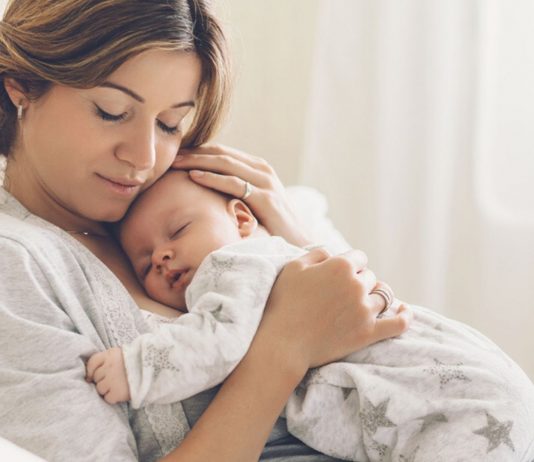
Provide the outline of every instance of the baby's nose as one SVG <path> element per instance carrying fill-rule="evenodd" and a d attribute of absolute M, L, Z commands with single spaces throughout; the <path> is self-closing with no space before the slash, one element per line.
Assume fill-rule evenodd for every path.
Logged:
<path fill-rule="evenodd" d="M 159 249 L 154 251 L 152 257 L 152 262 L 156 269 L 160 272 L 166 267 L 173 257 L 173 252 L 169 249 Z"/>

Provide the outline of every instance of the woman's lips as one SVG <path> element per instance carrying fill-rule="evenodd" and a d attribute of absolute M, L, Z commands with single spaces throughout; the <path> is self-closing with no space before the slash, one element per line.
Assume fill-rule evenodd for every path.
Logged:
<path fill-rule="evenodd" d="M 138 180 L 133 180 L 121 178 L 111 178 L 98 174 L 95 175 L 111 190 L 115 193 L 124 196 L 130 196 L 138 192 L 143 182 Z"/>

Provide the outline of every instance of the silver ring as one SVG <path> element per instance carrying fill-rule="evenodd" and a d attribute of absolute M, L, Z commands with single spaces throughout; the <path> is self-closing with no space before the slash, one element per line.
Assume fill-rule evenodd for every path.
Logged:
<path fill-rule="evenodd" d="M 385 307 L 379 312 L 378 316 L 382 315 L 385 312 L 390 308 L 394 300 L 394 295 L 390 288 L 389 290 L 388 290 L 382 287 L 372 289 L 371 294 L 376 294 L 383 298 L 385 302 Z"/>
<path fill-rule="evenodd" d="M 243 194 L 240 198 L 241 200 L 245 200 L 252 194 L 253 188 L 251 184 L 247 181 L 245 181 L 245 189 Z"/>

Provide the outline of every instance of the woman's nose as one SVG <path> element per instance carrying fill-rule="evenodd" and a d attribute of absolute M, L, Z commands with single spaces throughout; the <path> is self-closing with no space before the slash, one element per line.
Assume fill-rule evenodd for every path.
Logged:
<path fill-rule="evenodd" d="M 132 125 L 128 138 L 116 150 L 116 158 L 127 163 L 137 171 L 151 170 L 154 166 L 156 161 L 156 139 L 154 127 L 147 126 L 141 126 L 137 123 L 136 127 Z"/>

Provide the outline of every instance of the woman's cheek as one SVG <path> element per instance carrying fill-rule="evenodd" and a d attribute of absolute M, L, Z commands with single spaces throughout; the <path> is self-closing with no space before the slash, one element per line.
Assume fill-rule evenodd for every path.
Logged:
<path fill-rule="evenodd" d="M 156 163 L 153 170 L 152 174 L 147 183 L 143 189 L 145 189 L 151 185 L 161 177 L 170 167 L 175 159 L 179 149 L 180 143 L 175 142 L 169 143 L 164 143 L 157 152 L 156 159 Z"/>

